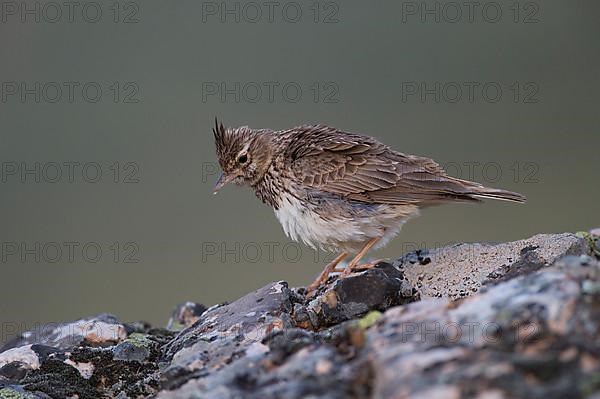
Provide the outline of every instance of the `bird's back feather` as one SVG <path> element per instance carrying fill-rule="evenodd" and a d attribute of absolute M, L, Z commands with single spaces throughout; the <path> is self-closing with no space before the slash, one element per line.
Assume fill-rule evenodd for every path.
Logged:
<path fill-rule="evenodd" d="M 524 202 L 526 198 L 520 194 L 503 190 L 485 187 L 478 183 L 460 179 L 450 176 L 435 162 L 429 158 L 409 155 L 395 151 L 373 138 L 357 134 L 343 132 L 331 127 L 317 125 L 298 127 L 282 133 L 289 136 L 289 142 L 283 154 L 284 162 L 289 165 L 289 176 L 295 183 L 342 196 L 349 199 L 371 203 L 381 203 L 395 205 L 412 205 L 427 206 L 445 202 L 479 202 L 479 197 Z"/>

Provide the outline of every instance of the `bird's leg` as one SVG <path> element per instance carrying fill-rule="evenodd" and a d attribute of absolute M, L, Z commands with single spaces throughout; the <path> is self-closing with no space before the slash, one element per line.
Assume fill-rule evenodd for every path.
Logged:
<path fill-rule="evenodd" d="M 340 253 L 333 261 L 328 264 L 313 283 L 306 287 L 306 292 L 307 294 L 313 291 L 326 281 L 330 274 L 342 260 L 343 260 L 349 255 L 345 252 Z"/>
<path fill-rule="evenodd" d="M 369 269 L 374 267 L 378 264 L 384 262 L 389 262 L 389 258 L 381 258 L 376 260 L 375 260 L 355 266 L 354 270 L 364 270 Z"/>
<path fill-rule="evenodd" d="M 347 266 L 341 276 L 344 277 L 350 274 L 356 269 L 359 262 L 366 254 L 380 239 L 380 237 L 374 237 L 366 243 L 362 249 L 359 252 L 352 260 Z"/>

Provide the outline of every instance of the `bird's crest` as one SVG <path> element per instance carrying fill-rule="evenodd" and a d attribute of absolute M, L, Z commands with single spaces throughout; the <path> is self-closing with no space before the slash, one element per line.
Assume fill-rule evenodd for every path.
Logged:
<path fill-rule="evenodd" d="M 215 125 L 213 128 L 213 133 L 217 150 L 218 152 L 222 152 L 226 147 L 226 134 L 225 129 L 221 121 L 221 123 L 220 124 L 215 116 Z"/>

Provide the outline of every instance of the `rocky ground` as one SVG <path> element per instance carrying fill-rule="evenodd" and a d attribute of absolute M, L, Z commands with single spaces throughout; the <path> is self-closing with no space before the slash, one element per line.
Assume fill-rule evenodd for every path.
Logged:
<path fill-rule="evenodd" d="M 600 398 L 600 235 L 598 229 L 590 233 L 538 235 L 525 240 L 501 244 L 463 244 L 427 251 L 412 252 L 391 263 L 380 263 L 377 267 L 339 280 L 334 277 L 312 297 L 306 298 L 302 289 L 292 289 L 283 281 L 270 284 L 231 303 L 208 308 L 191 302 L 178 306 L 167 328 L 155 328 L 145 323 L 123 323 L 107 314 L 67 323 L 50 325 L 25 333 L 0 348 L 0 398 L 126 398 L 147 397 L 170 398 L 466 398 L 489 399 L 514 398 Z"/>

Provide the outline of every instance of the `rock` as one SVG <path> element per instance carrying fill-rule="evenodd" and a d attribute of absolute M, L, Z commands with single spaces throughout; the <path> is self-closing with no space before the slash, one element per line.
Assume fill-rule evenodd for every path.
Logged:
<path fill-rule="evenodd" d="M 38 355 L 32 348 L 33 345 L 26 345 L 24 346 L 18 347 L 10 349 L 1 353 L 0 354 L 0 369 L 9 364 L 14 363 L 18 363 L 24 365 L 29 369 L 35 369 L 39 368 L 40 362 Z"/>
<path fill-rule="evenodd" d="M 98 341 L 83 339 L 80 345 L 64 349 L 35 344 L 26 345 L 9 349 L 0 354 L 0 377 L 5 377 L 5 382 L 0 381 L 0 388 L 11 389 L 10 394 L 23 391 L 41 398 L 60 398 L 76 396 L 82 398 L 115 397 L 121 394 L 127 397 L 149 396 L 156 394 L 159 380 L 158 359 L 161 355 L 160 348 L 172 338 L 172 333 L 165 330 L 144 328 L 145 322 L 122 326 L 129 331 L 145 331 L 144 333 L 132 332 L 127 338 L 116 345 L 110 346 L 109 341 L 115 344 L 116 340 L 105 341 L 98 347 Z M 43 342 L 54 342 L 63 345 L 70 341 L 56 339 L 54 334 L 37 334 Z M 61 329 L 65 326 L 81 326 L 81 321 L 61 324 Z M 92 328 L 86 331 L 98 331 L 102 324 L 92 323 Z M 28 339 L 36 335 L 27 332 L 22 335 Z"/>
<path fill-rule="evenodd" d="M 600 259 L 600 228 L 598 229 L 593 229 L 588 232 L 582 231 L 576 233 L 576 236 L 584 239 L 589 247 L 589 252 L 593 255 L 598 259 Z"/>
<path fill-rule="evenodd" d="M 119 322 L 115 316 L 107 314 L 102 314 L 94 317 L 82 319 L 69 323 L 47 324 L 23 333 L 0 348 L 0 352 L 13 348 L 30 344 L 40 344 L 61 349 L 69 349 L 80 344 L 85 343 L 95 346 L 108 345 L 121 341 L 127 337 L 127 331 L 125 326 Z"/>
<path fill-rule="evenodd" d="M 51 397 L 43 393 L 39 392 L 30 392 L 23 389 L 23 387 L 17 386 L 6 386 L 4 387 L 0 387 L 0 399 L 51 399 Z"/>
<path fill-rule="evenodd" d="M 293 307 L 293 302 L 298 300 L 297 296 L 290 290 L 285 282 L 276 282 L 268 285 L 230 304 L 209 308 L 196 323 L 184 330 L 164 348 L 164 360 L 169 362 L 169 366 L 165 372 L 169 378 L 165 379 L 165 386 L 171 388 L 183 383 L 188 379 L 203 373 L 203 370 L 217 370 L 244 356 L 247 350 L 259 351 L 263 349 L 260 345 L 260 341 L 271 332 L 294 326 L 290 314 Z"/>
<path fill-rule="evenodd" d="M 115 360 L 143 362 L 148 359 L 152 352 L 158 350 L 158 343 L 152 340 L 149 335 L 146 335 L 138 333 L 133 333 L 124 341 L 120 343 L 113 348 L 113 357 Z"/>
<path fill-rule="evenodd" d="M 63 352 L 59 349 L 37 344 L 32 344 L 10 349 L 0 353 L 0 376 L 7 378 L 9 380 L 18 380 L 24 377 L 28 371 L 39 369 L 41 364 L 51 356 L 61 356 Z"/>
<path fill-rule="evenodd" d="M 27 373 L 27 375 L 18 382 L 26 389 L 45 393 L 51 396 L 60 398 L 77 396 L 81 398 L 115 397 L 122 393 L 128 397 L 149 396 L 157 393 L 158 383 L 158 358 L 139 360 L 122 360 L 116 359 L 111 348 L 76 347 L 72 352 L 66 352 L 62 357 L 52 356 L 42 362 L 39 368 Z"/>
<path fill-rule="evenodd" d="M 169 319 L 166 329 L 173 331 L 179 331 L 194 324 L 199 318 L 207 309 L 204 305 L 192 302 L 186 302 L 178 305 L 175 309 L 170 319 Z"/>
<path fill-rule="evenodd" d="M 172 329 L 184 328 L 177 333 L 140 322 L 120 324 L 114 316 L 104 315 L 26 332 L 0 350 L 0 398 L 132 398 L 136 397 L 232 399 L 319 398 L 466 398 L 485 399 L 508 398 L 600 398 L 600 267 L 587 232 L 582 238 L 571 234 L 541 235 L 508 244 L 462 244 L 440 249 L 413 251 L 392 264 L 384 263 L 342 279 L 333 278 L 309 299 L 283 282 L 271 283 L 231 303 L 206 308 L 191 302 L 178 306 L 168 327 Z"/>
<path fill-rule="evenodd" d="M 470 397 L 496 392 L 503 397 L 549 398 L 584 397 L 588 389 L 599 390 L 600 355 L 594 342 L 599 343 L 600 311 L 600 293 L 587 294 L 583 288 L 593 275 L 593 283 L 600 282 L 600 263 L 572 256 L 566 263 L 526 276 L 522 276 L 490 287 L 480 294 L 458 302 L 451 302 L 447 299 L 430 299 L 389 310 L 378 325 L 369 331 L 366 348 L 375 376 L 373 398 L 400 397 L 425 397 L 440 392 L 449 397 Z"/>
<path fill-rule="evenodd" d="M 384 310 L 390 307 L 412 302 L 419 299 L 415 289 L 404 277 L 403 273 L 388 263 L 379 263 L 374 268 L 337 280 L 307 305 L 306 311 L 314 328 L 321 328 L 359 317 L 372 310 Z M 297 308 L 296 313 L 301 313 Z"/>
<path fill-rule="evenodd" d="M 336 398 L 365 397 L 365 378 L 361 379 L 361 375 L 368 374 L 368 369 L 362 368 L 360 362 L 351 362 L 357 353 L 340 350 L 343 346 L 339 339 L 342 334 L 333 334 L 328 338 L 313 332 L 295 328 L 282 331 L 276 331 L 264 338 L 260 344 L 262 350 L 248 350 L 244 356 L 226 366 L 212 372 L 207 372 L 195 379 L 191 379 L 174 391 L 164 391 L 157 397 L 174 399 L 199 398 L 254 398 L 258 399 L 295 398 Z M 337 345 L 329 345 L 327 341 L 333 342 L 333 336 Z"/>
<path fill-rule="evenodd" d="M 496 283 L 538 270 L 551 264 L 558 259 L 567 255 L 578 255 L 590 253 L 584 240 L 570 233 L 562 234 L 540 234 L 524 240 L 500 244 L 460 244 L 428 251 L 418 251 L 405 255 L 393 263 L 404 272 L 405 278 L 416 287 L 421 297 L 448 297 L 454 299 L 465 297 L 477 292 L 482 286 Z"/>

